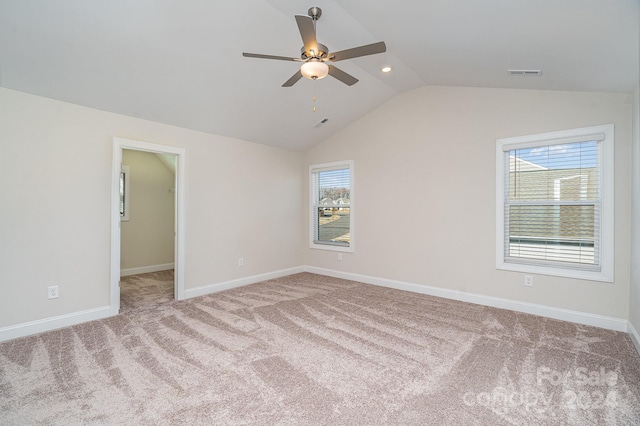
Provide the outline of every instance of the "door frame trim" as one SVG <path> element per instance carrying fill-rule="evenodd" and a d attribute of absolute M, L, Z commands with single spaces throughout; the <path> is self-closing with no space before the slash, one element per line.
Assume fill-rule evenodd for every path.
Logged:
<path fill-rule="evenodd" d="M 121 239 L 121 221 L 119 209 L 120 193 L 119 189 L 123 150 L 126 149 L 156 153 L 176 155 L 175 197 L 175 217 L 174 228 L 175 234 L 174 245 L 174 262 L 175 266 L 174 285 L 174 299 L 179 300 L 184 300 L 185 252 L 185 205 L 186 149 L 121 138 L 113 137 L 113 146 L 112 189 L 111 216 L 111 252 L 110 307 L 112 315 L 118 315 L 120 308 Z"/>

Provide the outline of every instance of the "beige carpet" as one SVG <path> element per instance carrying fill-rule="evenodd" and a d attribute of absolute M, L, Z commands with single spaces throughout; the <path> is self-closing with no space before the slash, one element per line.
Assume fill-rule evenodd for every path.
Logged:
<path fill-rule="evenodd" d="M 165 303 L 174 299 L 174 270 L 166 270 L 162 271 L 121 277 L 120 290 L 121 297 L 120 312 L 125 313 L 142 309 L 155 308 L 158 304 Z"/>
<path fill-rule="evenodd" d="M 430 425 L 630 425 L 640 420 L 640 359 L 626 334 L 310 274 L 300 274 L 180 302 L 175 301 L 110 318 L 0 344 L 0 425 L 73 424 L 192 424 L 376 425 L 381 424 Z"/>

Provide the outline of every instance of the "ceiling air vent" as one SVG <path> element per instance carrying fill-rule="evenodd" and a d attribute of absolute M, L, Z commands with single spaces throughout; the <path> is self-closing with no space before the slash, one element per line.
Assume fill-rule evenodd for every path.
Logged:
<path fill-rule="evenodd" d="M 506 71 L 508 74 L 514 76 L 541 76 L 543 71 L 539 70 L 515 70 L 511 69 Z"/>
<path fill-rule="evenodd" d="M 330 120 L 328 119 L 330 118 L 326 118 L 326 117 L 324 118 L 312 126 L 315 127 L 317 127 L 316 128 L 321 126 Z"/>

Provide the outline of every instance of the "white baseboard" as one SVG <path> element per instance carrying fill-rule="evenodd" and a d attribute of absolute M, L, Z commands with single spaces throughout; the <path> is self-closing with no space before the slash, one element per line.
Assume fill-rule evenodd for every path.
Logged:
<path fill-rule="evenodd" d="M 259 282 L 299 273 L 305 272 L 305 268 L 303 266 L 280 270 L 262 274 L 246 277 L 190 289 L 185 289 L 184 294 L 186 299 L 218 292 L 229 289 L 243 286 Z"/>
<path fill-rule="evenodd" d="M 639 355 L 640 355 L 640 335 L 631 322 L 628 322 L 628 332 L 632 342 L 634 345 Z"/>
<path fill-rule="evenodd" d="M 87 310 L 28 322 L 11 326 L 0 328 L 0 342 L 61 328 L 74 325 L 85 322 L 105 318 L 112 315 L 110 306 L 96 308 Z"/>
<path fill-rule="evenodd" d="M 309 266 L 300 266 L 208 285 L 192 289 L 185 289 L 184 294 L 186 299 L 217 292 L 303 272 L 307 272 L 356 281 L 369 284 L 466 302 L 537 315 L 550 318 L 614 330 L 628 332 L 633 343 L 640 354 L 640 335 L 630 322 L 622 319 L 511 300 L 400 281 L 381 278 Z M 0 328 L 0 342 L 112 316 L 110 305 L 87 310 Z"/>
<path fill-rule="evenodd" d="M 518 301 L 435 287 L 381 278 L 314 267 L 306 266 L 304 271 L 308 272 L 340 278 L 386 287 L 450 299 L 515 311 L 581 324 L 593 326 L 618 331 L 628 331 L 628 321 L 623 319 L 581 312 Z"/>
<path fill-rule="evenodd" d="M 97 308 L 19 324 L 0 328 L 0 342 L 11 340 L 16 338 L 23 337 L 85 322 L 109 317 L 113 315 L 111 311 L 111 306 Z M 242 286 L 289 275 L 304 272 L 304 267 L 301 266 L 252 276 L 192 289 L 185 290 L 185 298 L 190 298 Z M 157 265 L 155 266 L 163 268 L 151 270 L 140 268 L 135 268 L 134 274 L 159 271 L 173 268 L 173 264 Z"/>
<path fill-rule="evenodd" d="M 167 264 L 162 264 L 139 267 L 134 268 L 122 269 L 119 276 L 127 276 L 141 274 L 146 273 L 163 271 L 167 270 L 174 269 L 174 263 L 165 263 Z"/>

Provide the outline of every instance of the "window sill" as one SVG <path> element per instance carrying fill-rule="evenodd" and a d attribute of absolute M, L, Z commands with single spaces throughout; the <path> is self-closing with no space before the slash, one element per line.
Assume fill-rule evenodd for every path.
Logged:
<path fill-rule="evenodd" d="M 551 267 L 508 262 L 497 262 L 496 269 L 501 270 L 544 275 L 578 279 L 603 282 L 613 282 L 614 280 L 612 272 L 608 273 L 597 271 L 588 271 L 564 268 Z"/>
<path fill-rule="evenodd" d="M 327 244 L 322 244 L 310 243 L 309 248 L 313 249 L 340 252 L 354 253 L 354 250 L 352 246 L 346 246 Z"/>

